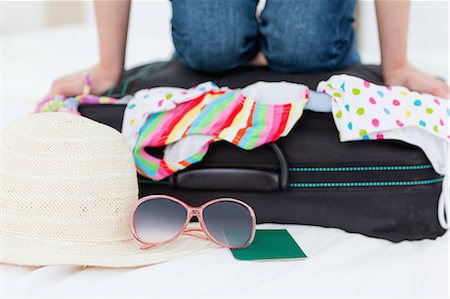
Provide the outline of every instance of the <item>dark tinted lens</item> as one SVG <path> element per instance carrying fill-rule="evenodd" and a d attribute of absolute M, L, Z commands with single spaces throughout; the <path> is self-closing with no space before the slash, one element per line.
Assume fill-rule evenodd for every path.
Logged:
<path fill-rule="evenodd" d="M 151 243 L 154 242 L 160 242 L 168 240 L 175 236 L 182 229 L 187 217 L 187 210 L 180 204 L 174 201 L 164 198 L 153 198 L 155 199 L 147 200 L 140 204 L 136 210 L 134 220 L 135 230 L 137 235 L 142 241 Z"/>
<path fill-rule="evenodd" d="M 252 219 L 249 210 L 241 204 L 230 201 L 220 201 L 206 207 L 203 212 L 203 218 L 208 230 L 213 237 L 220 242 L 232 246 L 240 247 L 247 243 L 251 237 L 252 229 Z"/>

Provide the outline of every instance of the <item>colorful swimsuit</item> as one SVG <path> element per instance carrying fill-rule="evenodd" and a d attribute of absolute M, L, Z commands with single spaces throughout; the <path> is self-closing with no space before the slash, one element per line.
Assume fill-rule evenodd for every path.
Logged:
<path fill-rule="evenodd" d="M 444 175 L 443 188 L 440 198 L 438 211 L 439 221 L 443 228 L 448 228 L 448 223 L 445 215 L 448 208 L 449 187 L 448 182 L 448 145 L 450 141 L 449 127 L 450 117 L 449 101 L 426 94 L 420 94 L 399 86 L 380 86 L 353 76 L 345 75 L 334 75 L 330 79 L 319 83 L 317 90 L 332 96 L 332 108 L 334 120 L 339 131 L 341 141 L 380 139 L 397 139 L 420 147 L 427 156 L 437 173 Z"/>
<path fill-rule="evenodd" d="M 187 90 L 175 88 L 156 88 L 140 91 L 139 95 L 129 102 L 123 119 L 122 133 L 126 136 L 133 151 L 138 172 L 144 176 L 154 180 L 161 180 L 176 172 L 202 160 L 211 142 L 224 140 L 244 149 L 249 150 L 287 135 L 303 113 L 303 109 L 308 99 L 308 88 L 302 85 L 294 84 L 299 92 L 295 99 L 266 98 L 247 98 L 241 89 L 232 90 L 227 88 L 218 88 L 213 82 L 207 82 Z M 145 147 L 158 147 L 167 145 L 163 159 L 155 157 L 146 152 Z M 280 84 L 293 84 L 292 83 L 269 83 L 268 88 L 279 88 Z M 164 104 L 165 100 L 170 103 Z"/>
<path fill-rule="evenodd" d="M 67 98 L 61 95 L 57 95 L 53 97 L 49 97 L 44 99 L 38 103 L 35 109 L 34 113 L 45 112 L 66 112 L 75 114 L 79 115 L 80 114 L 78 110 L 80 104 L 112 104 L 117 102 L 117 99 L 111 98 L 110 97 L 96 96 L 90 94 L 91 88 L 92 83 L 89 75 L 86 75 L 85 80 L 85 85 L 82 94 L 75 97 L 71 97 Z"/>

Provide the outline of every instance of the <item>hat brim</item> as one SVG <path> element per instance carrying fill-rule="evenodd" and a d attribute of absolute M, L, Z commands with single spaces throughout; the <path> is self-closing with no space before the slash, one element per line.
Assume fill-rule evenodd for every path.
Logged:
<path fill-rule="evenodd" d="M 102 242 L 63 241 L 59 240 L 33 236 L 29 236 L 9 233 L 0 230 L 1 244 L 1 251 L 0 262 L 10 264 L 28 266 L 63 265 L 72 265 L 106 267 L 111 267 L 115 268 L 124 267 L 134 267 L 155 264 L 181 258 L 182 257 L 218 248 L 218 245 L 210 241 L 190 236 L 181 236 L 174 241 L 145 250 L 140 250 L 140 243 L 134 239 L 124 241 Z"/>

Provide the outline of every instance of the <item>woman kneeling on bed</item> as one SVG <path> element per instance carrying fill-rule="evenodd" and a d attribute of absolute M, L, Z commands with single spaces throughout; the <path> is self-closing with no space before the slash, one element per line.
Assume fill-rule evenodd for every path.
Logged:
<path fill-rule="evenodd" d="M 216 72 L 236 68 L 247 64 L 266 65 L 273 71 L 280 72 L 299 73 L 342 69 L 361 62 L 356 48 L 353 25 L 356 0 L 267 0 L 264 8 L 260 14 L 256 16 L 258 0 L 172 0 L 172 34 L 176 52 L 174 56 L 187 66 L 193 69 L 210 72 Z M 382 70 L 386 85 L 401 85 L 421 93 L 429 93 L 442 98 L 448 98 L 450 88 L 447 84 L 416 69 L 407 62 L 407 36 L 410 1 L 385 1 L 379 0 L 375 2 L 377 14 L 382 58 Z M 93 83 L 92 94 L 100 95 L 117 83 L 124 68 L 125 52 L 131 0 L 122 1 L 96 1 L 95 5 L 100 47 L 100 62 L 89 70 Z M 86 70 L 54 80 L 49 95 L 76 96 L 82 91 Z"/>

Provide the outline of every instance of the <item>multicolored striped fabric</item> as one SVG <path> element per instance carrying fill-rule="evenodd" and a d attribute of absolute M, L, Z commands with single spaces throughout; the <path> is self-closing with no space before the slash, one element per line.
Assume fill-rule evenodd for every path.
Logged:
<path fill-rule="evenodd" d="M 125 113 L 122 131 L 132 147 L 138 172 L 145 177 L 155 180 L 161 180 L 176 172 L 202 160 L 208 149 L 209 143 L 220 140 L 225 140 L 243 149 L 250 150 L 263 144 L 275 141 L 280 137 L 286 136 L 301 116 L 305 105 L 308 99 L 308 88 L 302 86 L 301 92 L 295 100 L 290 99 L 281 104 L 278 98 L 275 104 L 248 98 L 240 90 L 220 89 L 211 82 L 207 82 L 188 90 L 176 89 L 172 90 L 165 88 L 164 91 L 170 92 L 171 96 L 167 97 L 159 93 L 155 93 L 155 89 L 148 90 L 148 94 L 158 94 L 158 97 L 143 97 L 135 98 L 129 102 Z M 149 106 L 142 103 L 148 101 L 158 102 L 162 98 L 176 98 L 180 92 L 184 95 L 195 94 L 194 98 L 176 105 L 172 110 L 153 113 L 139 108 Z M 152 156 L 145 149 L 149 147 L 159 147 L 167 145 L 163 159 Z M 198 96 L 199 86 L 207 91 Z M 273 83 L 275 89 L 277 83 Z"/>
<path fill-rule="evenodd" d="M 52 97 L 48 97 L 37 103 L 34 113 L 47 112 L 66 112 L 79 115 L 78 108 L 80 104 L 112 104 L 117 102 L 117 100 L 113 98 L 101 96 L 95 96 L 90 94 L 91 88 L 92 83 L 89 75 L 86 75 L 85 80 L 85 85 L 82 94 L 74 97 L 67 98 L 62 95 L 57 95 Z"/>

